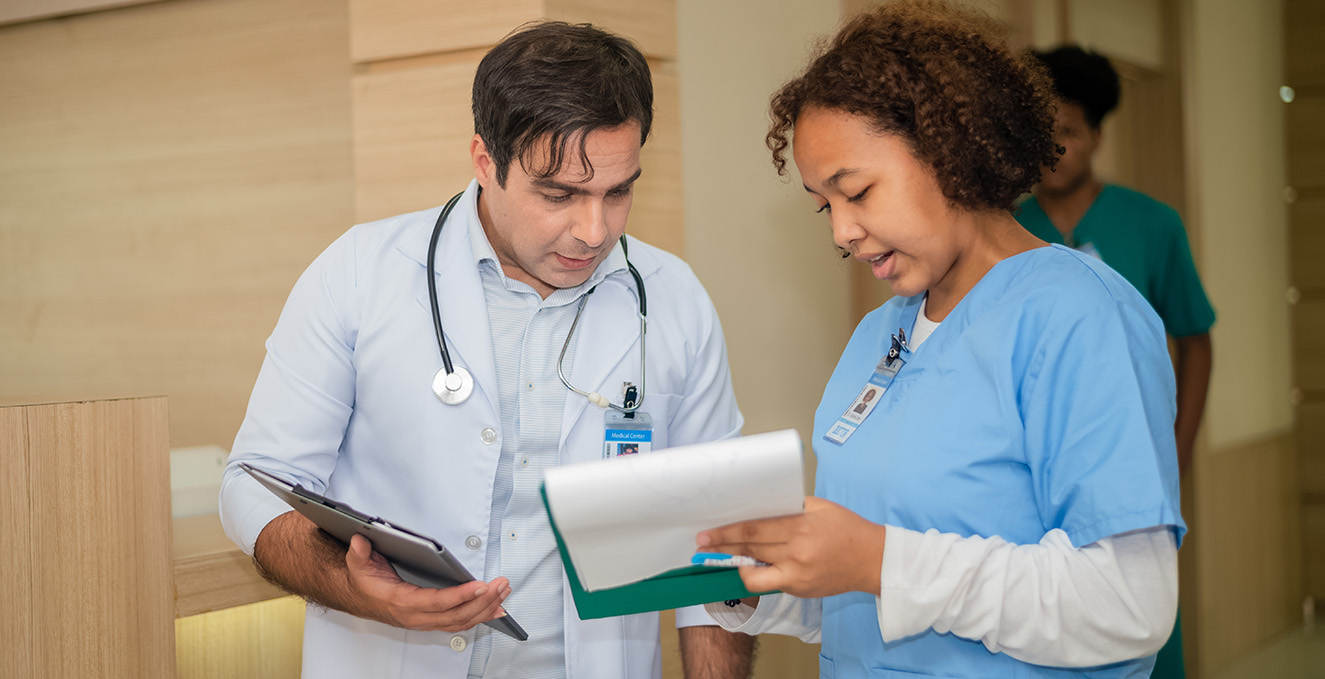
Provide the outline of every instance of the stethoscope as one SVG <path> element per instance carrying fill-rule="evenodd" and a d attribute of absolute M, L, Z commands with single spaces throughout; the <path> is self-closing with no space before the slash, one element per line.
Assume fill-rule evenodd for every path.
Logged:
<path fill-rule="evenodd" d="M 474 388 L 474 379 L 468 370 L 452 363 L 443 333 L 436 287 L 435 264 L 436 250 L 442 227 L 457 203 L 465 194 L 461 192 L 452 197 L 445 205 L 432 231 L 427 257 L 427 276 L 432 315 L 443 366 L 435 375 L 432 382 L 432 390 L 439 400 L 448 405 L 461 405 L 470 397 Z M 596 289 L 596 285 L 581 297 L 575 316 L 558 358 L 557 369 L 560 380 L 568 390 L 586 398 L 593 404 L 603 408 L 611 408 L 629 415 L 641 407 L 645 389 L 645 365 L 646 301 L 644 284 L 638 270 L 629 262 L 625 235 L 620 240 L 628 269 L 637 287 L 640 324 L 640 384 L 638 390 L 630 389 L 621 406 L 614 404 L 597 392 L 587 392 L 577 388 L 568 381 L 563 369 L 564 359 L 588 298 Z"/>

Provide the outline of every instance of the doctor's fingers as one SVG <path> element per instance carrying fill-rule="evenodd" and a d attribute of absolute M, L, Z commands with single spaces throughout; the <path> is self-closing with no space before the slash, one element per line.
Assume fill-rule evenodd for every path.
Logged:
<path fill-rule="evenodd" d="M 504 577 L 499 577 L 490 582 L 475 581 L 452 587 L 439 589 L 429 588 L 420 588 L 417 598 L 414 603 L 418 608 L 439 614 L 467 608 L 469 615 L 475 614 L 475 607 L 485 602 L 504 599 L 511 589 L 509 581 Z"/>
<path fill-rule="evenodd" d="M 418 630 L 439 630 L 451 632 L 463 631 L 494 617 L 511 590 L 506 580 L 502 578 L 492 583 L 474 583 L 439 590 L 422 588 L 409 604 L 399 609 L 397 616 L 403 627 Z M 476 584 L 482 587 L 472 588 Z"/>
<path fill-rule="evenodd" d="M 401 580 L 394 570 L 382 555 L 372 549 L 370 541 L 360 535 L 354 535 L 346 552 L 345 561 L 352 577 L 356 579 L 369 578 L 386 582 L 397 582 Z"/>
<path fill-rule="evenodd" d="M 450 632 L 458 632 L 470 629 L 490 620 L 507 615 L 502 604 L 509 591 L 492 604 L 473 615 L 467 620 L 457 624 L 438 626 L 438 630 Z M 457 617 L 461 614 L 457 613 Z"/>

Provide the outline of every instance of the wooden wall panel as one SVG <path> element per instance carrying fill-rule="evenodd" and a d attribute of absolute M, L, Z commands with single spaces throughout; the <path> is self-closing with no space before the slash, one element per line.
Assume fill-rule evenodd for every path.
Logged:
<path fill-rule="evenodd" d="M 1288 182 L 1292 187 L 1325 187 L 1325 126 L 1320 123 L 1325 120 L 1325 93 L 1320 92 L 1314 93 L 1302 92 L 1293 102 L 1285 107 L 1287 128 L 1286 133 L 1292 144 L 1288 156 Z"/>
<path fill-rule="evenodd" d="M 1296 433 L 1302 517 L 1303 571 L 1304 575 L 1303 594 L 1315 597 L 1318 612 L 1325 601 L 1325 402 L 1318 400 L 1301 404 L 1298 408 L 1296 420 Z"/>
<path fill-rule="evenodd" d="M 356 74 L 353 78 L 356 221 L 364 222 L 441 205 L 455 193 L 464 189 L 473 178 L 468 145 L 473 135 L 470 90 L 481 52 L 475 51 L 418 61 L 410 68 L 370 70 Z"/>
<path fill-rule="evenodd" d="M 1297 199 L 1289 206 L 1289 240 L 1290 280 L 1300 288 L 1314 288 L 1325 290 L 1325 240 L 1325 189 L 1298 191 Z"/>
<path fill-rule="evenodd" d="M 480 2 L 463 2 L 456 0 L 349 0 L 351 26 L 351 55 L 354 63 L 360 63 L 491 46 L 520 24 L 542 16 L 543 0 L 484 0 Z"/>
<path fill-rule="evenodd" d="M 1304 573 L 1303 594 L 1314 596 L 1319 617 L 1322 604 L 1325 600 L 1325 499 L 1302 504 L 1302 514 L 1304 555 L 1303 553 Z"/>
<path fill-rule="evenodd" d="M 162 0 L 4 0 L 0 5 L 0 24 L 16 23 L 60 16 L 122 8 L 133 5 L 157 2 Z"/>
<path fill-rule="evenodd" d="M 1239 658 L 1269 641 L 1301 616 L 1301 542 L 1297 469 L 1291 436 L 1281 434 L 1234 448 L 1209 452 L 1198 459 L 1194 469 L 1199 493 L 1195 499 L 1198 521 L 1193 527 L 1200 539 L 1192 543 L 1199 561 L 1199 660 L 1201 676 L 1214 676 Z"/>
<path fill-rule="evenodd" d="M 0 29 L 0 88 L 5 95 L 0 151 L 0 315 L 0 399 L 7 403 L 144 394 L 170 395 L 173 445 L 231 444 L 263 355 L 263 344 L 296 277 L 320 250 L 353 223 L 347 10 L 343 5 L 315 0 L 180 0 Z"/>
<path fill-rule="evenodd" d="M 1303 403 L 1297 407 L 1295 433 L 1302 493 L 1325 502 L 1325 401 L 1317 400 Z"/>
<path fill-rule="evenodd" d="M 1111 56 L 1148 69 L 1160 70 L 1165 63 L 1166 39 L 1173 37 L 1164 31 L 1161 17 L 1163 0 L 1066 0 L 1064 10 L 1068 33 L 1074 41 L 1103 51 Z"/>
<path fill-rule="evenodd" d="M 1325 346 L 1319 339 L 1325 336 L 1325 295 L 1306 295 L 1292 309 L 1292 327 L 1293 349 L 1295 361 L 1294 376 L 1297 388 L 1309 391 L 1325 391 Z"/>
<path fill-rule="evenodd" d="M 1321 38 L 1325 33 L 1325 4 L 1316 0 L 1284 2 L 1285 23 L 1285 72 L 1288 85 L 1296 87 L 1325 85 L 1325 49 L 1321 49 Z"/>
<path fill-rule="evenodd" d="M 34 634 L 28 615 L 34 606 L 31 576 L 37 565 L 34 558 L 36 550 L 31 529 L 27 430 L 24 410 L 20 408 L 0 408 L 0 524 L 4 545 L 0 550 L 0 597 L 4 610 L 0 617 L 0 639 L 4 639 L 5 652 L 0 653 L 0 677 L 37 677 L 38 660 Z"/>
<path fill-rule="evenodd" d="M 1296 424 L 1299 453 L 1304 584 L 1302 593 L 1316 597 L 1318 613 L 1325 598 L 1325 389 L 1325 273 L 1320 263 L 1325 251 L 1325 130 L 1325 46 L 1320 39 L 1325 27 L 1325 5 L 1317 0 L 1284 0 L 1284 72 L 1286 84 L 1297 89 L 1297 97 L 1285 108 L 1288 184 L 1294 188 L 1297 199 L 1289 208 L 1290 234 L 1291 283 L 1304 294 L 1293 310 L 1294 380 L 1305 400 L 1298 408 Z"/>
<path fill-rule="evenodd" d="M 6 553 L 26 543 L 29 564 L 18 570 L 5 569 L 5 626 L 16 624 L 26 627 L 16 635 L 20 646 L 30 640 L 28 671 L 5 676 L 56 677 L 89 676 L 115 678 L 172 676 L 174 670 L 173 607 L 170 558 L 171 540 L 167 415 L 165 398 L 154 398 L 3 408 L 5 473 L 25 475 L 5 478 L 3 487 L 21 497 L 20 483 L 26 485 L 26 504 L 7 508 L 6 524 L 23 523 L 12 542 L 6 530 Z M 15 451 L 13 430 L 26 434 L 25 451 Z M 28 589 L 11 600 L 8 593 L 16 585 Z M 14 461 L 26 457 L 26 469 Z"/>
<path fill-rule="evenodd" d="M 645 241 L 680 256 L 684 254 L 684 221 L 681 169 L 681 136 L 679 102 L 679 83 L 675 65 L 669 62 L 651 62 L 655 94 L 655 115 L 652 133 L 641 153 L 642 174 L 637 186 L 628 224 L 628 233 Z"/>
<path fill-rule="evenodd" d="M 353 30 L 351 45 L 352 58 L 356 64 L 492 46 L 515 28 L 528 21 L 546 18 L 576 23 L 589 22 L 631 37 L 650 58 L 676 59 L 676 1 L 671 0 L 489 0 L 480 3 L 426 0 L 349 0 Z"/>
<path fill-rule="evenodd" d="M 547 18 L 575 23 L 588 22 L 625 35 L 637 43 L 642 51 L 651 59 L 675 60 L 677 56 L 677 0 L 547 0 L 545 11 Z"/>

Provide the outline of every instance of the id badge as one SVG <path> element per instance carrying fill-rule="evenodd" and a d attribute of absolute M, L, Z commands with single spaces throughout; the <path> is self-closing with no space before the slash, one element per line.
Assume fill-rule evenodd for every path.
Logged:
<path fill-rule="evenodd" d="M 876 366 L 867 382 L 845 411 L 823 436 L 826 440 L 838 445 L 844 444 L 855 432 L 858 427 L 872 412 L 906 362 L 902 355 L 910 353 L 903 331 L 899 329 L 899 335 L 892 336 L 892 344 L 889 351 Z"/>
<path fill-rule="evenodd" d="M 608 409 L 604 416 L 605 428 L 603 459 L 612 459 L 622 456 L 651 452 L 653 425 L 651 417 L 647 412 L 636 411 L 631 418 L 614 409 Z"/>

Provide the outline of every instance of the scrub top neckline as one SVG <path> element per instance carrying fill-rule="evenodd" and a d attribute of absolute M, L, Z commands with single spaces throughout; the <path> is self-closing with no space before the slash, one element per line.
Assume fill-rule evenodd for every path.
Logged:
<path fill-rule="evenodd" d="M 1091 217 L 1100 210 L 1100 205 L 1106 201 L 1106 196 L 1111 196 L 1116 193 L 1117 188 L 1114 184 L 1105 183 L 1088 208 L 1074 226 L 1070 234 L 1064 235 L 1057 227 L 1049 217 L 1040 203 L 1038 196 L 1033 196 L 1034 206 L 1049 223 L 1061 239 L 1061 244 L 1074 249 L 1091 242 L 1095 220 Z"/>
<path fill-rule="evenodd" d="M 919 347 L 914 348 L 904 368 L 896 377 L 897 382 L 909 381 L 918 377 L 927 365 L 937 360 L 961 333 L 972 318 L 973 309 L 978 309 L 983 302 L 992 295 L 996 295 L 1003 286 L 995 284 L 998 278 L 1016 274 L 1018 262 L 1035 256 L 1042 251 L 1056 249 L 1075 252 L 1061 244 L 1051 244 L 1044 246 L 1032 248 L 1005 258 L 994 264 L 963 297 L 946 317 L 933 331 L 923 346 L 928 348 L 921 352 Z M 906 299 L 903 303 L 899 320 L 909 336 L 913 336 L 918 314 L 928 291 Z M 882 328 L 880 357 L 886 352 L 894 328 Z"/>

